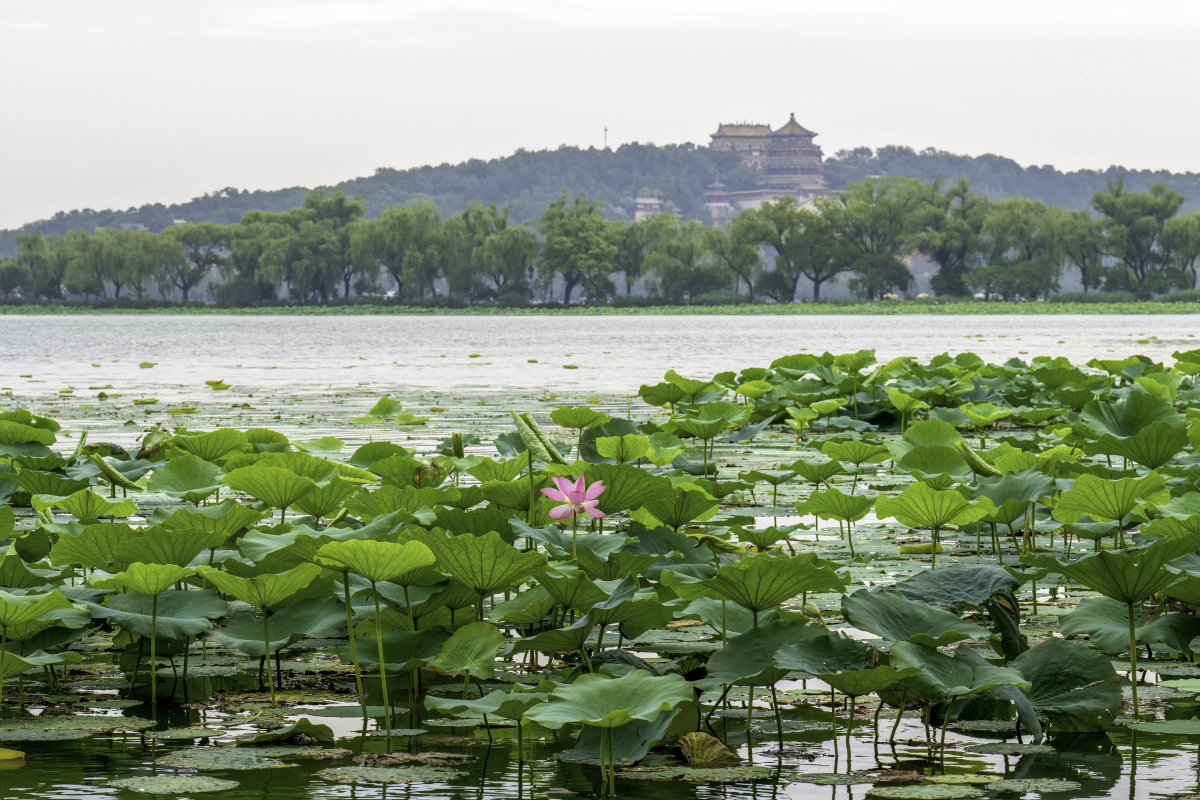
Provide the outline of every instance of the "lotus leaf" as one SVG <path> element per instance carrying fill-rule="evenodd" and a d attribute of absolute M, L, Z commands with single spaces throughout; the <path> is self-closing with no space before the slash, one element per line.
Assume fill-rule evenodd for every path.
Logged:
<path fill-rule="evenodd" d="M 594 727 L 615 728 L 638 719 L 649 721 L 657 718 L 660 714 L 694 698 L 694 691 L 689 683 L 678 675 L 655 677 L 644 671 L 632 671 L 619 678 L 609 678 L 597 673 L 587 673 L 549 695 L 547 702 L 530 709 L 524 717 L 546 727 L 556 730 L 567 724 L 579 723 Z"/>
<path fill-rule="evenodd" d="M 137 513 L 137 506 L 131 498 L 113 502 L 89 490 L 83 489 L 65 498 L 55 498 L 46 505 L 61 508 L 81 520 L 98 520 L 101 516 L 118 517 L 126 517 Z M 38 507 L 38 499 L 42 495 L 34 495 L 34 508 Z"/>
<path fill-rule="evenodd" d="M 111 780 L 104 785 L 110 787 L 142 793 L 181 796 L 187 794 L 223 791 L 236 788 L 239 784 L 233 781 L 198 775 L 150 775 Z"/>
<path fill-rule="evenodd" d="M 920 600 L 911 599 L 896 592 L 879 592 L 860 590 L 842 597 L 841 610 L 847 621 L 859 629 L 871 632 L 893 642 L 905 641 L 936 648 L 969 639 L 989 639 L 992 633 L 979 625 L 960 619 L 957 615 L 942 610 Z"/>
<path fill-rule="evenodd" d="M 264 574 L 246 578 L 226 573 L 214 568 L 202 566 L 196 569 L 204 579 L 212 583 L 217 589 L 257 608 L 263 609 L 269 614 L 303 598 L 302 593 L 322 574 L 322 569 L 314 564 L 302 564 L 292 569 L 278 574 Z"/>
<path fill-rule="evenodd" d="M 498 532 L 491 532 L 479 537 L 470 534 L 449 538 L 431 538 L 427 542 L 437 559 L 439 566 L 458 580 L 475 590 L 481 597 L 512 586 L 536 572 L 546 565 L 546 556 L 536 552 L 523 552 L 505 542 Z"/>
<path fill-rule="evenodd" d="M 1184 419 L 1170 403 L 1148 392 L 1134 391 L 1123 401 L 1117 402 L 1094 400 L 1088 403 L 1080 414 L 1080 421 L 1093 438 L 1101 439 L 1107 434 L 1119 439 L 1131 437 L 1158 420 L 1176 427 L 1183 427 Z"/>
<path fill-rule="evenodd" d="M 172 563 L 148 563 L 136 562 L 130 564 L 125 571 L 101 580 L 93 580 L 92 583 L 99 588 L 120 588 L 124 591 L 131 591 L 150 596 L 159 595 L 183 579 L 196 574 L 194 569 L 179 566 Z"/>
<path fill-rule="evenodd" d="M 188 433 L 176 435 L 171 441 L 173 445 L 208 462 L 216 462 L 228 455 L 246 450 L 249 444 L 246 434 L 235 429 L 224 428 L 205 433 Z"/>
<path fill-rule="evenodd" d="M 843 591 L 846 585 L 843 580 L 831 567 L 818 565 L 815 555 L 806 554 L 790 557 L 761 554 L 744 557 L 734 565 L 722 566 L 714 577 L 703 581 L 704 586 L 721 596 L 755 612 L 771 608 L 804 592 Z"/>
<path fill-rule="evenodd" d="M 671 494 L 657 494 L 643 504 L 638 511 L 648 515 L 649 519 L 643 521 L 667 526 L 677 531 L 681 527 L 692 522 L 710 518 L 716 511 L 719 505 L 719 501 L 711 497 L 699 487 L 682 484 L 674 487 Z"/>
<path fill-rule="evenodd" d="M 934 784 L 918 784 L 906 786 L 885 786 L 875 785 L 867 793 L 868 797 L 886 798 L 890 800 L 962 800 L 969 798 L 981 797 L 983 792 L 970 786 L 960 785 Z"/>
<path fill-rule="evenodd" d="M 435 564 L 436 560 L 431 550 L 422 542 L 412 541 L 402 544 L 370 540 L 354 539 L 349 541 L 331 542 L 323 545 L 318 552 L 318 560 L 323 563 L 334 562 L 347 567 L 373 582 L 394 580 L 399 577 L 418 572 Z"/>
<path fill-rule="evenodd" d="M 227 537 L 223 532 L 172 531 L 156 526 L 146 530 L 144 535 L 127 539 L 119 544 L 113 554 L 114 562 L 121 563 L 143 562 L 150 564 L 175 565 L 181 567 L 187 566 L 200 552 L 223 545 Z"/>
<path fill-rule="evenodd" d="M 228 604 L 214 591 L 165 591 L 158 595 L 156 613 L 153 608 L 151 597 L 140 593 L 133 593 L 110 596 L 104 605 L 87 603 L 93 617 L 110 619 L 125 630 L 147 638 L 151 635 L 152 625 L 156 625 L 156 635 L 165 639 L 181 640 L 208 630 L 213 626 L 210 620 L 224 616 L 228 611 Z"/>
<path fill-rule="evenodd" d="M 1164 479 L 1153 471 L 1143 477 L 1108 480 L 1089 474 L 1080 475 L 1069 490 L 1063 492 L 1052 512 L 1054 518 L 1063 522 L 1074 523 L 1082 516 L 1086 515 L 1097 521 L 1114 522 L 1122 520 L 1125 516 L 1143 509 L 1148 505 L 1161 505 L 1167 503 L 1170 498 Z"/>
<path fill-rule="evenodd" d="M 86 526 L 81 533 L 74 535 L 61 535 L 50 551 L 50 562 L 57 565 L 70 564 L 78 564 L 87 568 L 104 571 L 108 570 L 112 565 L 116 549 L 124 542 L 142 536 L 145 530 L 131 528 L 127 523 L 99 523 Z"/>
<path fill-rule="evenodd" d="M 464 776 L 463 772 L 442 766 L 376 767 L 366 766 L 342 767 L 324 770 L 317 773 L 319 777 L 332 782 L 341 783 L 413 784 L 416 783 L 443 783 Z"/>
<path fill-rule="evenodd" d="M 1047 721 L 1053 732 L 1082 731 L 1105 731 L 1111 726 L 1122 707 L 1120 681 L 1108 658 L 1083 646 L 1060 639 L 1051 638 L 1034 646 L 1024 654 L 1010 662 L 1032 685 L 1026 694 L 1040 716 Z"/>
<path fill-rule="evenodd" d="M 290 743 L 299 740 L 309 740 L 319 743 L 330 744 L 334 742 L 334 735 L 332 729 L 327 725 L 311 723 L 307 718 L 302 717 L 293 724 L 256 735 L 250 738 L 238 740 L 237 746 L 264 744 Z"/>
<path fill-rule="evenodd" d="M 299 475 L 288 469 L 267 467 L 260 464 L 234 469 L 223 477 L 222 482 L 234 489 L 249 495 L 271 507 L 284 510 L 316 487 L 316 482 L 311 478 Z"/>

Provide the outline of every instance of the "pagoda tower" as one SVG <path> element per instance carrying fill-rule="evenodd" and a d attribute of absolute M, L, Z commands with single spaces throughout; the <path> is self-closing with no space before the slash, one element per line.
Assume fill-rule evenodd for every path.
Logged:
<path fill-rule="evenodd" d="M 785 125 L 771 133 L 766 150 L 765 165 L 760 185 L 762 189 L 779 195 L 792 194 L 799 196 L 823 195 L 826 190 L 821 150 L 813 141 L 817 134 L 803 127 L 796 121 L 794 113 Z"/>

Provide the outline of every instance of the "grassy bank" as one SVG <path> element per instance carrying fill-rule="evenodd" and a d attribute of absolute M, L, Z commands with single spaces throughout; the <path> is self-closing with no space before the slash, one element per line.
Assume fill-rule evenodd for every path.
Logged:
<path fill-rule="evenodd" d="M 464 308 L 431 308 L 385 305 L 282 306 L 260 308 L 226 308 L 194 305 L 136 309 L 132 308 L 98 308 L 81 305 L 61 304 L 0 306 L 1 315 L 207 315 L 274 316 L 413 315 L 462 316 L 531 316 L 554 315 L 580 316 L 669 315 L 1039 315 L 1076 314 L 1200 314 L 1200 302 L 1061 303 L 1057 302 L 969 302 L 883 301 L 857 303 L 748 304 L 713 306 L 657 306 L 626 308 L 606 306 L 559 308 L 500 308 L 485 306 L 472 306 Z"/>

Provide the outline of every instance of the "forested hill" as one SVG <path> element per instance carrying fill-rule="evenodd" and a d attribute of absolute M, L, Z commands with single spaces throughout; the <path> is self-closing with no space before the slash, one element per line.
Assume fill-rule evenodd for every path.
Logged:
<path fill-rule="evenodd" d="M 459 212 L 477 196 L 485 203 L 512 203 L 514 220 L 534 219 L 563 191 L 605 197 L 610 216 L 631 219 L 634 197 L 647 193 L 668 200 L 682 217 L 695 218 L 702 216 L 705 187 L 718 179 L 734 190 L 752 187 L 756 173 L 739 165 L 737 156 L 687 144 L 661 146 L 633 143 L 611 150 L 567 148 L 534 152 L 521 150 L 508 157 L 399 170 L 381 167 L 373 175 L 345 181 L 346 194 L 366 196 L 369 216 L 377 216 L 384 208 L 429 198 L 447 215 Z M 913 177 L 924 180 L 968 178 L 974 190 L 996 200 L 1018 195 L 1069 208 L 1086 208 L 1093 193 L 1124 172 L 1129 190 L 1142 191 L 1162 181 L 1194 202 L 1200 201 L 1200 174 L 1126 170 L 1120 167 L 1064 173 L 1052 167 L 1024 167 L 1007 158 L 992 155 L 962 156 L 929 148 L 921 151 L 891 145 L 875 151 L 865 147 L 839 152 L 827 160 L 829 184 L 836 188 L 872 175 Z M 310 190 L 304 186 L 270 191 L 249 191 L 227 188 L 177 205 L 149 204 L 136 209 L 95 211 L 90 209 L 60 212 L 48 220 L 32 222 L 18 230 L 0 231 L 0 257 L 15 255 L 13 235 L 40 226 L 45 234 L 137 222 L 157 232 L 178 219 L 196 222 L 234 223 L 248 210 L 284 211 L 301 205 Z"/>

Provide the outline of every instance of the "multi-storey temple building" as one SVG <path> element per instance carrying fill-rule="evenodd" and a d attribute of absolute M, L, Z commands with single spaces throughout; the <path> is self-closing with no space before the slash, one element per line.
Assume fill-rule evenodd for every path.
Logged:
<path fill-rule="evenodd" d="M 728 192 L 722 183 L 711 184 L 706 195 L 706 205 L 716 222 L 720 223 L 744 209 L 754 207 L 783 196 L 796 196 L 804 205 L 827 193 L 821 151 L 813 140 L 817 134 L 801 126 L 792 114 L 790 120 L 778 130 L 772 131 L 769 125 L 747 124 L 721 124 L 711 139 L 711 149 L 738 154 L 743 164 L 758 170 L 760 177 L 755 190 Z"/>

